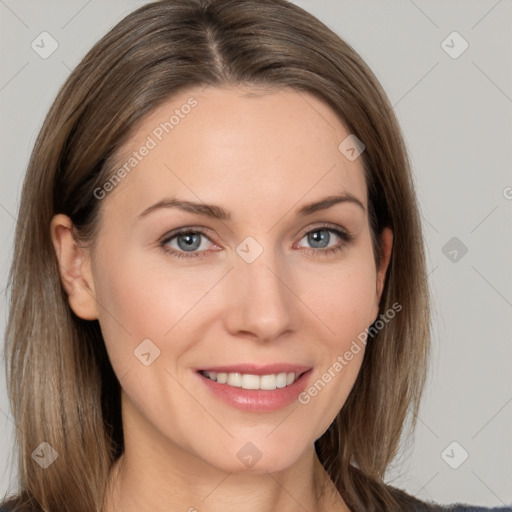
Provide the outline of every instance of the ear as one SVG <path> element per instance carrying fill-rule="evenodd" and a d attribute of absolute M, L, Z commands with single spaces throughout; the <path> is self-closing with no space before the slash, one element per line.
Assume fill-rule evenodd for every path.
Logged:
<path fill-rule="evenodd" d="M 376 297 L 377 302 L 377 306 L 379 305 L 385 282 L 386 275 L 389 264 L 390 261 L 393 243 L 393 233 L 390 228 L 386 227 L 383 231 L 381 236 L 382 256 L 380 264 L 377 270 Z"/>
<path fill-rule="evenodd" d="M 61 281 L 68 296 L 70 307 L 78 317 L 87 320 L 93 320 L 99 318 L 89 251 L 78 245 L 74 236 L 72 220 L 67 216 L 59 213 L 53 217 L 50 228 L 52 240 L 59 265 Z"/>

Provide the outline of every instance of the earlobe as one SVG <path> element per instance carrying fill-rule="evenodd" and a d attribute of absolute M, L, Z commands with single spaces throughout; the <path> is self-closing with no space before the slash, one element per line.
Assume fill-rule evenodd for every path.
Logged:
<path fill-rule="evenodd" d="M 67 215 L 59 214 L 53 217 L 50 227 L 52 240 L 59 266 L 61 281 L 68 296 L 68 300 L 71 308 L 77 316 L 86 320 L 93 320 L 98 318 L 98 312 L 89 252 L 85 248 L 79 247 L 75 238 L 71 219 Z"/>
<path fill-rule="evenodd" d="M 384 228 L 381 237 L 382 253 L 382 257 L 381 261 L 380 266 L 377 270 L 377 303 L 379 305 L 382 294 L 385 282 L 385 280 L 391 256 L 393 243 L 393 231 L 389 228 Z"/>

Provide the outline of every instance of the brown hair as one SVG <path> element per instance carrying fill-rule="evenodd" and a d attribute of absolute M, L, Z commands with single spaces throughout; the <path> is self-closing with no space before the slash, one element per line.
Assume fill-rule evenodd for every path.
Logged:
<path fill-rule="evenodd" d="M 19 466 L 18 502 L 22 510 L 89 512 L 100 511 L 110 468 L 123 451 L 119 384 L 109 362 L 98 322 L 82 320 L 71 312 L 60 278 L 58 262 L 50 239 L 50 222 L 57 212 L 70 216 L 79 239 L 93 242 L 101 205 L 93 193 L 114 171 L 109 164 L 144 117 L 177 92 L 195 85 L 249 84 L 266 87 L 288 87 L 311 93 L 328 104 L 348 129 L 364 143 L 363 161 L 368 191 L 369 217 L 377 263 L 381 259 L 380 234 L 386 225 L 394 231 L 394 245 L 379 311 L 383 314 L 398 302 L 404 309 L 368 340 L 362 367 L 350 395 L 332 425 L 315 443 L 318 457 L 352 511 L 403 510 L 410 501 L 404 493 L 382 482 L 386 468 L 395 456 L 408 417 L 413 428 L 425 379 L 430 338 L 429 303 L 421 226 L 409 164 L 400 129 L 391 106 L 378 81 L 357 53 L 335 33 L 307 12 L 285 0 L 166 0 L 145 5 L 116 24 L 88 53 L 65 82 L 49 112 L 33 149 L 23 188 L 15 238 L 14 258 L 9 279 L 11 298 L 6 338 L 6 356 L 9 395 L 16 426 Z M 30 455 L 42 441 L 49 443 L 60 456 L 47 470 L 41 470 Z"/>

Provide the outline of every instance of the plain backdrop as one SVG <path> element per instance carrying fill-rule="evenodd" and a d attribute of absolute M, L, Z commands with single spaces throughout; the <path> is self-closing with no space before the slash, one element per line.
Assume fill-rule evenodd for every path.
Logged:
<path fill-rule="evenodd" d="M 512 257 L 512 172 L 512 2 L 508 0 L 364 0 L 296 0 L 297 4 L 316 15 L 357 50 L 379 78 L 395 109 L 407 143 L 422 212 L 428 252 L 429 280 L 434 301 L 434 348 L 431 370 L 414 440 L 408 449 L 402 450 L 386 480 L 421 498 L 447 503 L 459 501 L 490 506 L 512 504 L 512 344 Z M 32 145 L 58 88 L 90 47 L 122 17 L 145 2 L 132 0 L 0 0 L 0 158 L 0 292 L 5 288 L 12 251 L 13 236 L 21 186 Z M 14 487 L 16 475 L 12 460 L 14 426 L 7 397 L 3 367 L 0 376 L 0 494 Z M 46 31 L 59 47 L 45 59 L 31 47 Z M 2 292 L 2 330 L 7 318 L 7 301 Z"/>

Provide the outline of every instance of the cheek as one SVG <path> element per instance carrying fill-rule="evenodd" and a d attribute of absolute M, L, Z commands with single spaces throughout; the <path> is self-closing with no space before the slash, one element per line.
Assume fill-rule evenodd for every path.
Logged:
<path fill-rule="evenodd" d="M 299 402 L 317 417 L 322 419 L 315 432 L 318 437 L 326 430 L 345 402 L 358 376 L 364 356 L 366 335 L 368 329 L 378 312 L 376 300 L 376 271 L 372 252 L 368 250 L 353 253 L 338 265 L 329 265 L 322 268 L 318 267 L 308 286 L 302 281 L 304 301 L 327 328 L 329 334 L 322 338 L 322 343 L 316 347 L 317 354 L 321 363 L 310 386 L 299 398 Z"/>
<path fill-rule="evenodd" d="M 150 339 L 161 352 L 183 320 L 189 321 L 193 316 L 194 305 L 198 303 L 211 286 L 203 272 L 202 279 L 195 278 L 191 270 L 179 270 L 156 266 L 143 261 L 135 252 L 133 255 L 125 253 L 109 259 L 116 263 L 100 269 L 95 277 L 97 298 L 100 305 L 100 323 L 105 341 L 113 366 L 121 371 L 134 365 L 134 352 L 143 340 Z M 173 340 L 173 351 L 177 357 L 186 347 L 187 339 Z"/>
<path fill-rule="evenodd" d="M 316 265 L 314 270 L 300 269 L 300 277 L 297 278 L 301 289 L 300 295 L 311 310 L 326 326 L 335 340 L 342 341 L 355 335 L 370 325 L 378 311 L 376 301 L 376 271 L 372 255 L 354 253 L 338 264 L 320 266 Z"/>

